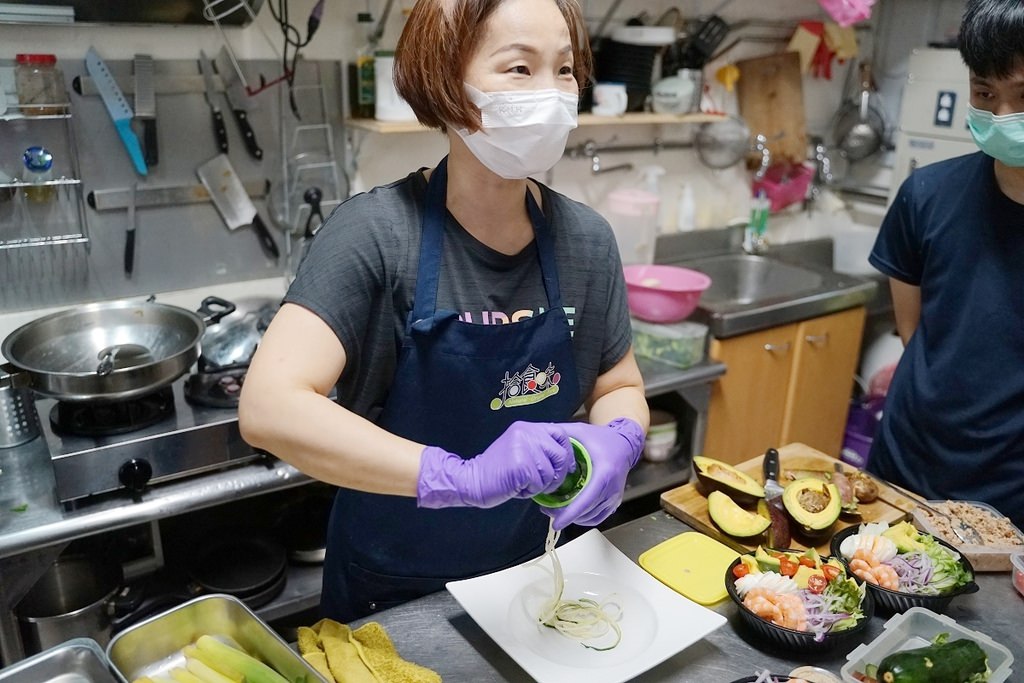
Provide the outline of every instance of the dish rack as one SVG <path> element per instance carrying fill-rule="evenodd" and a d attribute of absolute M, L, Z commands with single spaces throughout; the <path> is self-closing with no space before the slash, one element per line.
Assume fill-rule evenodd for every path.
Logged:
<path fill-rule="evenodd" d="M 327 96 L 322 82 L 321 65 L 315 62 L 300 62 L 304 77 L 301 82 L 294 83 L 291 89 L 302 118 L 296 119 L 288 103 L 288 89 L 281 89 L 280 128 L 282 156 L 281 163 L 281 183 L 271 193 L 271 200 L 275 205 L 272 214 L 279 227 L 285 234 L 285 253 L 291 259 L 293 248 L 293 237 L 304 240 L 319 228 L 319 217 L 315 215 L 315 208 L 306 195 L 309 188 L 317 188 L 322 192 L 319 204 L 321 216 L 325 219 L 334 208 L 346 198 L 348 181 L 338 159 Z"/>
<path fill-rule="evenodd" d="M 0 181 L 0 307 L 19 305 L 35 300 L 40 294 L 40 287 L 63 288 L 83 284 L 88 274 L 87 260 L 90 244 L 74 124 L 69 100 L 51 103 L 20 104 L 14 89 L 14 63 L 10 59 L 0 61 L 0 159 L 19 159 L 23 150 L 14 143 L 29 137 L 55 154 L 54 178 L 42 181 L 26 181 L 22 170 L 4 166 Z"/>

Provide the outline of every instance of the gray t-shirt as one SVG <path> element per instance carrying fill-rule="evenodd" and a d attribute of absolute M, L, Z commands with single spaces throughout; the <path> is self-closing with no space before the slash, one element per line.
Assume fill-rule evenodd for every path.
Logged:
<path fill-rule="evenodd" d="M 374 420 L 388 395 L 415 292 L 426 181 L 420 170 L 404 179 L 349 198 L 331 214 L 314 239 L 284 300 L 316 313 L 336 334 L 346 351 L 346 366 L 337 384 L 338 402 L 355 412 Z M 608 370 L 626 354 L 632 339 L 621 262 L 611 228 L 596 211 L 542 186 L 542 205 L 553 234 L 562 299 L 573 334 L 573 348 L 582 401 L 589 397 L 598 375 Z M 475 239 L 449 214 L 446 225 L 437 303 L 438 309 L 457 311 L 463 321 L 481 324 L 512 323 L 548 308 L 534 241 L 516 255 L 503 255 Z"/>

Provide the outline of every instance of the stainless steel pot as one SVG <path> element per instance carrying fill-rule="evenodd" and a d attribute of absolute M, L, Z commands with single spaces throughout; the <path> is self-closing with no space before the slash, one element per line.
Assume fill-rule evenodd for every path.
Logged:
<path fill-rule="evenodd" d="M 148 393 L 173 381 L 189 370 L 199 355 L 199 345 L 207 324 L 212 324 L 234 310 L 234 304 L 215 297 L 207 297 L 197 313 L 183 308 L 151 302 L 116 302 L 92 304 L 52 314 L 31 322 L 15 330 L 3 341 L 2 352 L 12 365 L 29 375 L 31 388 L 38 393 L 64 400 L 80 401 L 128 399 Z"/>
<path fill-rule="evenodd" d="M 108 604 L 121 587 L 123 576 L 120 565 L 114 562 L 84 555 L 69 555 L 58 559 L 36 583 L 15 608 L 26 652 L 39 652 L 76 637 L 90 637 L 103 646 L 110 640 L 110 619 Z"/>
<path fill-rule="evenodd" d="M 202 337 L 199 364 L 200 369 L 204 371 L 215 371 L 243 367 L 248 365 L 264 332 L 280 307 L 279 298 L 261 297 L 251 297 L 235 300 L 236 308 L 234 312 L 225 316 L 218 322 L 209 326 Z"/>

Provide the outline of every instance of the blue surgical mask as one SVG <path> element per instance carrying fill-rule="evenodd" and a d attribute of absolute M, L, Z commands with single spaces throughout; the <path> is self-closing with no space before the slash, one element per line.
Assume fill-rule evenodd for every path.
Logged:
<path fill-rule="evenodd" d="M 973 137 L 981 151 L 1010 167 L 1024 167 L 1024 112 L 999 116 L 987 111 L 978 109 L 969 105 L 968 109 L 967 122 Z"/>

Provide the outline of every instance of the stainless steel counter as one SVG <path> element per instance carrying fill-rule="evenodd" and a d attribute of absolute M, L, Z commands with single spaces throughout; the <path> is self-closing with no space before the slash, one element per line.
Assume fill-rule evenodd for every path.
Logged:
<path fill-rule="evenodd" d="M 402 657 L 436 670 L 445 681 L 471 681 L 478 683 L 493 681 L 525 682 L 533 680 L 479 628 L 446 590 L 381 613 L 363 621 L 377 620 L 386 628 Z M 776 673 L 785 673 L 800 665 L 813 663 L 838 675 L 849 651 L 837 651 L 810 658 L 771 649 L 753 641 L 739 619 L 735 605 L 727 599 L 712 608 L 728 618 L 728 623 L 704 639 L 635 679 L 640 682 L 725 683 L 766 668 Z M 977 575 L 980 592 L 955 599 L 947 614 L 963 626 L 985 633 L 1020 657 L 1024 650 L 1024 603 L 1013 588 L 1008 573 Z M 622 552 L 635 561 L 644 550 L 691 528 L 665 513 L 645 516 L 609 530 L 606 535 Z M 887 617 L 875 615 L 865 632 L 863 642 L 869 642 L 880 634 Z"/>

